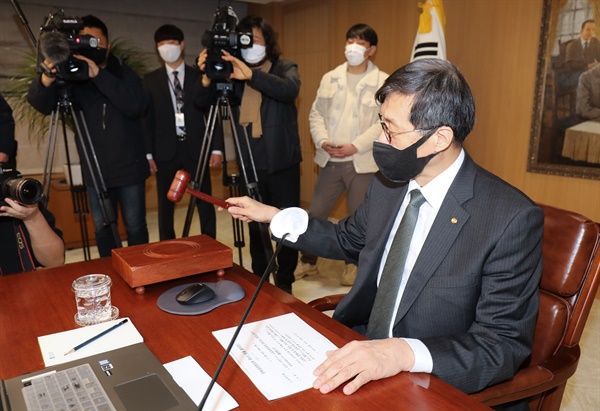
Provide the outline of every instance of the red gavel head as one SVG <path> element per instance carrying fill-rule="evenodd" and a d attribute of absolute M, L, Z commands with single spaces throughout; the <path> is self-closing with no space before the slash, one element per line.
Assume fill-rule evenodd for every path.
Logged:
<path fill-rule="evenodd" d="M 180 201 L 185 193 L 190 179 L 190 174 L 183 170 L 179 170 L 176 174 L 171 185 L 167 194 L 167 198 L 171 201 L 176 203 Z"/>

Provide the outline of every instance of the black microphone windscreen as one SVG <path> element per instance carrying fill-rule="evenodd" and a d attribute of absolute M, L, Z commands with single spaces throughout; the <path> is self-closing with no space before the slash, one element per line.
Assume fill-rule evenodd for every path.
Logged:
<path fill-rule="evenodd" d="M 59 64 L 67 60 L 70 54 L 70 48 L 65 36 L 59 32 L 45 32 L 40 38 L 40 47 L 43 57 L 54 65 Z"/>

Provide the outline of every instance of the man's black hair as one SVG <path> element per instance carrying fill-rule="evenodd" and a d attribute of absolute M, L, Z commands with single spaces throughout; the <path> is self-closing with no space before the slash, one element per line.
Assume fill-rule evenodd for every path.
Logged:
<path fill-rule="evenodd" d="M 107 40 L 108 41 L 109 40 L 108 31 L 107 27 L 104 22 L 97 17 L 92 15 L 87 15 L 80 18 L 83 22 L 84 27 L 95 28 L 100 29 L 102 33 Z M 106 44 L 101 46 L 106 47 Z"/>
<path fill-rule="evenodd" d="M 249 15 L 240 20 L 236 31 L 251 32 L 253 27 L 261 30 L 265 41 L 266 49 L 266 55 L 269 60 L 274 61 L 278 60 L 281 54 L 281 51 L 277 42 L 278 36 L 271 26 L 264 18 L 253 15 Z"/>
<path fill-rule="evenodd" d="M 588 19 L 583 22 L 581 26 L 581 30 L 583 30 L 588 23 L 596 24 L 595 20 L 591 19 Z"/>
<path fill-rule="evenodd" d="M 179 42 L 184 41 L 184 35 L 183 31 L 176 26 L 169 24 L 165 24 L 157 29 L 154 35 L 154 40 L 156 44 L 162 41 L 169 40 L 175 40 Z"/>
<path fill-rule="evenodd" d="M 449 127 L 453 130 L 455 143 L 461 145 L 472 129 L 475 121 L 475 103 L 469 85 L 456 66 L 446 60 L 436 59 L 421 59 L 408 64 L 397 70 L 387 78 L 374 97 L 382 105 L 389 95 L 396 94 L 413 97 L 409 122 L 417 129 L 424 130 L 433 130 L 443 126 Z"/>
<path fill-rule="evenodd" d="M 377 34 L 374 29 L 369 26 L 365 24 L 356 24 L 349 29 L 346 34 L 346 40 L 350 39 L 355 38 L 361 39 L 367 41 L 372 46 L 376 46 L 378 42 L 378 38 Z"/>

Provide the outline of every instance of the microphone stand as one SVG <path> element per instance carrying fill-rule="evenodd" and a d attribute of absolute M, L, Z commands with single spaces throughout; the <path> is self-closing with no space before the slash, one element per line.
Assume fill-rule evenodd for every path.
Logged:
<path fill-rule="evenodd" d="M 209 384 L 201 401 L 198 410 L 202 411 L 202 410 L 215 383 L 222 369 L 239 334 L 243 325 L 247 318 L 251 309 L 252 308 L 265 280 L 269 277 L 276 258 L 283 246 L 285 238 L 290 234 L 288 232 L 281 237 L 281 240 L 278 244 L 276 249 L 271 258 L 265 271 L 261 277 L 259 282 L 246 310 L 243 315 L 240 322 L 235 331 L 222 359 L 218 366 L 212 379 Z"/>

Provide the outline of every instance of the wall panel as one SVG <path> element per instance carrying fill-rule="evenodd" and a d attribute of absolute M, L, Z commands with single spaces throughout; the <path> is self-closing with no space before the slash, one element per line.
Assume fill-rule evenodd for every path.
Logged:
<path fill-rule="evenodd" d="M 446 35 L 448 58 L 460 67 L 471 86 L 477 105 L 477 121 L 473 131 L 466 141 L 466 149 L 478 163 L 522 190 L 536 201 L 579 212 L 600 222 L 600 181 L 547 175 L 527 172 L 527 161 L 536 75 L 537 54 L 541 22 L 542 0 L 444 0 L 447 20 Z M 308 134 L 307 115 L 321 76 L 327 71 L 344 61 L 343 46 L 345 32 L 352 24 L 363 22 L 372 25 L 379 35 L 378 53 L 374 61 L 380 68 L 389 73 L 408 62 L 418 25 L 418 0 L 372 0 L 368 2 L 351 0 L 296 1 L 289 0 L 279 4 L 283 24 L 278 27 L 284 36 L 284 56 L 298 62 L 303 80 L 298 104 L 304 159 L 303 166 L 302 201 L 304 206 L 309 205 L 317 170 L 312 162 L 312 142 Z M 301 46 L 296 43 L 304 39 L 312 52 L 299 53 Z M 250 6 L 255 13 L 273 6 Z M 337 207 L 335 217 L 344 216 L 345 207 Z M 330 35 L 329 42 L 323 38 Z"/>

